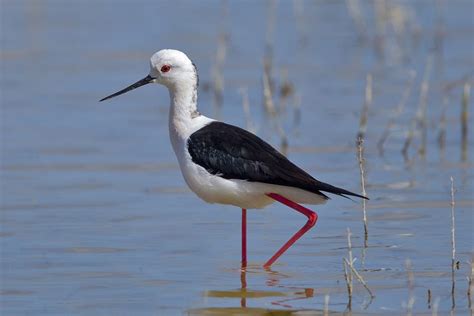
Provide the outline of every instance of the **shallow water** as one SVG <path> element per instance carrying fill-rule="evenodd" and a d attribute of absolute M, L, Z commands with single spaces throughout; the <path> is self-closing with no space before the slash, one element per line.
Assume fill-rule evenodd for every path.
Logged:
<path fill-rule="evenodd" d="M 345 1 L 309 2 L 232 2 L 72 1 L 2 1 L 1 5 L 1 124 L 2 128 L 0 242 L 1 257 L 0 300 L 2 315 L 42 314 L 47 315 L 83 314 L 234 315 L 323 315 L 328 294 L 330 315 L 346 312 L 348 300 L 341 260 L 348 256 L 346 229 L 351 228 L 355 265 L 376 296 L 372 301 L 361 284 L 354 280 L 353 314 L 410 314 L 409 299 L 414 297 L 413 314 L 431 314 L 433 309 L 460 315 L 468 314 L 467 283 L 473 252 L 473 139 L 471 131 L 463 152 L 459 120 L 464 80 L 471 82 L 474 64 L 472 1 L 387 2 L 390 21 L 384 20 L 373 2 L 361 2 L 359 9 L 368 31 L 360 38 Z M 249 127 L 278 148 L 281 144 L 278 124 L 288 139 L 288 157 L 319 179 L 360 193 L 360 178 L 355 146 L 367 72 L 373 74 L 373 103 L 369 110 L 365 149 L 368 201 L 369 246 L 365 248 L 361 203 L 335 197 L 326 205 L 316 207 L 319 223 L 268 271 L 260 267 L 286 239 L 303 224 L 306 219 L 278 204 L 249 213 L 249 266 L 246 272 L 240 272 L 240 211 L 234 207 L 207 204 L 197 199 L 185 186 L 168 140 L 167 121 L 168 94 L 163 87 L 146 87 L 103 104 L 97 100 L 143 77 L 148 71 L 147 59 L 154 51 L 167 47 L 182 49 L 192 57 L 200 72 L 200 111 L 243 127 Z M 289 96 L 285 110 L 275 95 L 275 103 L 281 114 L 270 118 L 263 109 L 261 85 L 266 36 L 273 49 L 273 76 L 277 88 L 287 75 L 300 102 Z M 426 156 L 417 155 L 422 135 L 417 133 L 406 160 L 400 152 L 417 109 L 424 69 L 429 55 L 434 56 L 428 91 Z M 451 297 L 451 241 L 450 176 L 454 177 L 456 192 L 456 258 L 461 264 L 456 273 L 455 309 Z M 383 156 L 376 145 L 409 82 L 411 70 L 416 71 L 413 90 L 384 147 Z M 215 106 L 212 89 L 219 39 L 227 35 L 226 54 L 221 70 L 224 81 L 223 106 Z M 252 122 L 245 120 L 240 88 L 248 90 Z M 446 118 L 446 143 L 443 149 L 437 144 L 443 110 Z M 410 259 L 415 280 L 410 291 L 405 260 Z M 393 31 L 399 20 L 406 21 L 404 33 Z M 470 115 L 468 128 L 472 129 L 474 115 Z M 385 26 L 377 36 L 380 23 Z"/>

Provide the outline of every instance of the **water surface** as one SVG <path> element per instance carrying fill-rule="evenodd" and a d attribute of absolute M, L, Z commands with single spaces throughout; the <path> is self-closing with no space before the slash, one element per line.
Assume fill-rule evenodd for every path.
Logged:
<path fill-rule="evenodd" d="M 329 298 L 328 310 L 336 314 L 346 312 L 348 300 L 342 263 L 347 254 L 346 228 L 351 228 L 355 265 L 377 297 L 372 300 L 357 281 L 352 302 L 352 314 L 432 314 L 432 309 L 462 315 L 468 314 L 467 283 L 473 252 L 473 136 L 463 148 L 459 121 L 464 82 L 471 82 L 474 65 L 472 1 L 361 2 L 358 6 L 362 20 L 349 10 L 346 1 L 215 2 L 105 1 L 2 1 L 1 5 L 1 141 L 1 208 L 0 244 L 1 254 L 0 299 L 2 315 L 111 315 L 182 315 L 310 315 L 323 313 L 326 294 Z M 148 86 L 103 104 L 97 100 L 143 77 L 148 71 L 148 58 L 154 51 L 170 47 L 184 50 L 197 64 L 200 76 L 200 112 L 252 130 L 280 149 L 283 130 L 289 158 L 319 179 L 360 193 L 361 189 L 355 143 L 368 73 L 373 76 L 373 97 L 364 141 L 369 223 L 368 248 L 364 244 L 361 202 L 334 197 L 327 205 L 315 207 L 319 215 L 318 224 L 268 271 L 260 267 L 291 234 L 304 224 L 305 218 L 276 203 L 262 211 L 249 211 L 249 267 L 244 274 L 240 269 L 240 211 L 234 207 L 205 204 L 188 191 L 169 143 L 167 127 L 168 93 L 163 87 Z M 433 58 L 428 80 L 426 154 L 419 155 L 422 134 L 418 130 L 406 158 L 400 153 L 418 107 L 424 72 L 428 59 Z M 279 114 L 275 118 L 267 115 L 262 104 L 263 59 L 271 50 L 275 91 L 274 101 Z M 456 189 L 456 258 L 461 264 L 456 273 L 455 309 L 451 297 L 451 235 L 450 180 L 453 175 Z M 416 76 L 404 110 L 397 118 L 381 154 L 376 144 L 415 72 Z M 216 105 L 213 90 L 216 70 L 224 80 L 223 106 Z M 288 80 L 294 89 L 284 104 L 277 91 Z M 246 120 L 242 104 L 241 88 L 248 92 L 251 121 Z M 438 138 L 445 113 L 446 143 L 440 148 Z M 410 287 L 405 260 L 410 259 L 415 281 Z M 220 67 L 216 54 L 224 46 L 227 52 Z M 367 31 L 357 31 L 361 20 Z M 471 131 L 474 115 L 468 118 Z"/>

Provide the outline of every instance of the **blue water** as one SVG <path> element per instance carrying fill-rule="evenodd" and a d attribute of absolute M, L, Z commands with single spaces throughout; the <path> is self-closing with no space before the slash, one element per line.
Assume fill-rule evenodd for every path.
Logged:
<path fill-rule="evenodd" d="M 263 315 L 273 309 L 288 314 L 307 309 L 309 314 L 324 310 L 325 295 L 329 295 L 329 311 L 341 313 L 347 309 L 347 296 L 341 259 L 347 256 L 346 228 L 352 230 L 355 264 L 376 296 L 372 301 L 357 280 L 352 305 L 353 313 L 394 314 L 407 313 L 410 296 L 405 261 L 410 258 L 414 275 L 414 314 L 430 314 L 435 305 L 441 315 L 451 311 L 462 316 L 468 313 L 467 280 L 473 255 L 473 114 L 469 118 L 468 143 L 463 155 L 459 117 L 464 82 L 472 82 L 474 63 L 472 1 L 386 1 L 357 3 L 367 31 L 359 33 L 345 1 L 293 2 L 207 1 L 2 1 L 1 6 L 1 118 L 0 305 L 1 315 L 184 315 Z M 360 193 L 360 177 L 355 144 L 368 72 L 373 75 L 373 103 L 370 108 L 365 143 L 369 230 L 368 248 L 364 248 L 361 203 L 335 197 L 326 205 L 315 208 L 320 217 L 317 226 L 291 248 L 269 272 L 259 268 L 281 244 L 306 221 L 303 217 L 276 203 L 263 211 L 249 211 L 249 268 L 244 276 L 240 271 L 240 211 L 234 207 L 205 204 L 186 189 L 168 139 L 167 116 L 169 100 L 166 88 L 147 86 L 103 104 L 97 100 L 147 75 L 149 57 L 162 47 L 184 50 L 196 63 L 200 76 L 200 112 L 246 128 L 240 88 L 248 89 L 252 125 L 257 134 L 279 148 L 282 142 L 277 125 L 285 132 L 290 159 L 321 180 Z M 407 161 L 400 152 L 417 110 L 425 66 L 430 55 L 433 59 L 427 102 L 427 142 L 425 158 L 418 155 L 421 137 L 417 132 Z M 268 117 L 263 108 L 262 80 L 266 41 L 273 49 L 272 75 L 275 85 L 274 104 L 280 109 L 279 89 L 286 75 L 294 90 L 277 117 Z M 461 263 L 456 273 L 455 309 L 451 299 L 451 239 L 450 176 L 454 177 L 456 192 L 456 258 Z M 383 156 L 376 144 L 408 84 L 410 71 L 416 72 L 413 90 L 386 143 Z M 219 107 L 214 100 L 212 87 L 220 38 L 225 38 L 223 106 Z M 446 145 L 441 149 L 437 141 L 445 97 Z M 428 288 L 432 294 L 431 306 L 427 299 Z"/>

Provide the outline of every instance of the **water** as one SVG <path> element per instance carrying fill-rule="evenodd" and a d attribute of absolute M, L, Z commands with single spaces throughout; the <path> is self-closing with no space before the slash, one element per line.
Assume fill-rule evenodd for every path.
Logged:
<path fill-rule="evenodd" d="M 329 312 L 344 313 L 348 301 L 342 263 L 347 254 L 346 228 L 351 228 L 355 266 L 376 296 L 372 301 L 357 280 L 352 304 L 353 313 L 391 314 L 410 313 L 410 297 L 414 297 L 413 314 L 431 314 L 432 309 L 462 315 L 468 314 L 467 283 L 473 252 L 473 197 L 472 131 L 463 155 L 459 122 L 463 81 L 473 79 L 473 4 L 469 1 L 386 2 L 387 8 L 362 1 L 358 7 L 367 30 L 360 38 L 345 1 L 311 2 L 234 2 L 74 1 L 2 1 L 1 85 L 2 125 L 0 242 L 1 256 L 0 300 L 2 315 L 41 314 L 45 315 L 86 314 L 233 315 L 275 313 L 301 315 L 321 313 L 329 294 Z M 252 120 L 250 127 L 278 148 L 282 144 L 278 124 L 287 137 L 289 158 L 320 179 L 360 193 L 360 181 L 355 142 L 364 95 L 366 73 L 373 74 L 373 103 L 369 110 L 365 150 L 367 178 L 369 233 L 368 248 L 364 248 L 361 203 L 334 197 L 327 205 L 315 207 L 320 217 L 315 228 L 292 247 L 268 272 L 260 267 L 286 239 L 304 223 L 305 218 L 276 203 L 263 211 L 249 211 L 249 267 L 246 273 L 240 272 L 240 211 L 234 207 L 205 204 L 187 190 L 168 141 L 167 120 L 168 94 L 164 88 L 148 86 L 102 104 L 97 100 L 143 77 L 148 71 L 147 59 L 154 51 L 169 47 L 182 49 L 192 57 L 200 72 L 200 111 L 243 127 L 247 126 L 239 88 L 248 90 Z M 272 119 L 263 110 L 261 84 L 266 41 L 273 49 L 272 76 L 278 88 L 286 74 L 301 102 L 290 96 L 281 115 Z M 416 134 L 407 161 L 400 152 L 417 109 L 424 70 L 429 55 L 434 56 L 428 91 L 426 156 L 417 155 L 422 135 Z M 455 307 L 452 311 L 451 284 L 451 253 L 450 176 L 454 177 L 456 192 L 456 257 L 461 267 L 456 272 Z M 377 142 L 408 84 L 410 71 L 416 71 L 413 90 L 380 155 Z M 227 38 L 222 74 L 224 79 L 223 106 L 216 107 L 212 90 L 219 38 Z M 446 146 L 440 149 L 437 138 L 446 97 Z M 415 281 L 410 290 L 405 259 L 410 259 Z M 390 12 L 390 20 L 382 19 L 380 12 Z M 395 25 L 405 25 L 403 32 L 396 31 Z M 433 294 L 428 303 L 427 289 Z"/>

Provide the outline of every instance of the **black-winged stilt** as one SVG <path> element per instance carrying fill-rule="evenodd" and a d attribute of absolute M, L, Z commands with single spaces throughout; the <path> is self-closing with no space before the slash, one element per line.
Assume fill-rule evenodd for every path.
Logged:
<path fill-rule="evenodd" d="M 217 121 L 200 114 L 197 109 L 198 77 L 196 66 L 182 51 L 167 49 L 157 52 L 151 57 L 149 74 L 144 78 L 122 90 L 100 100 L 104 101 L 150 83 L 162 84 L 168 88 L 170 96 L 169 133 L 171 142 L 179 163 L 184 179 L 192 191 L 206 202 L 235 205 L 242 209 L 242 267 L 247 265 L 246 244 L 246 210 L 250 208 L 263 208 L 276 200 L 301 213 L 308 217 L 306 224 L 289 239 L 263 266 L 269 267 L 294 243 L 316 223 L 318 217 L 316 213 L 298 204 L 322 204 L 329 198 L 323 192 L 344 196 L 365 197 L 317 180 L 290 161 L 270 145 L 255 135 L 241 128 Z"/>

